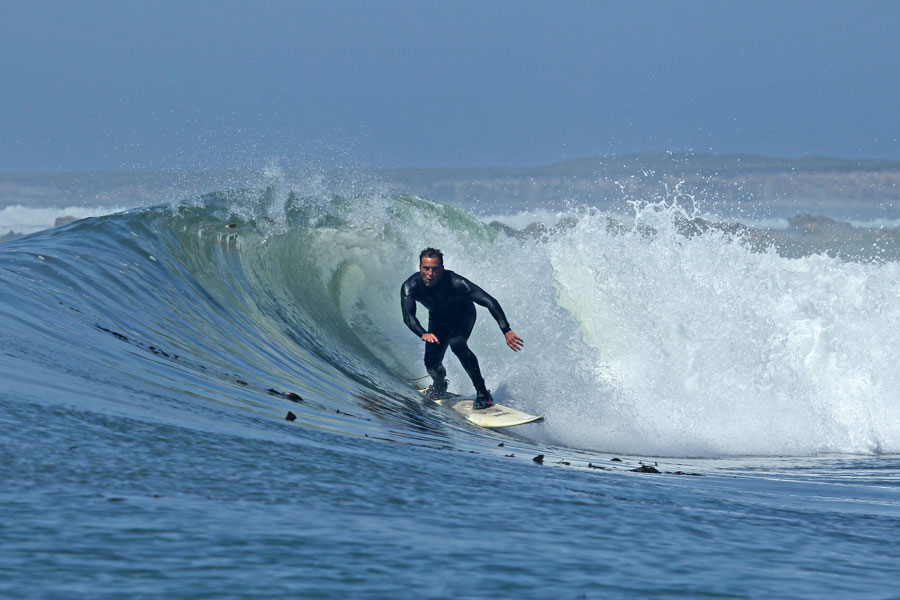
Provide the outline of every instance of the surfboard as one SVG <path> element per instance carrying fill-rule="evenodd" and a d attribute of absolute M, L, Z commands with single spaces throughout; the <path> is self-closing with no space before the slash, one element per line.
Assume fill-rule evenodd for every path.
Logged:
<path fill-rule="evenodd" d="M 434 401 L 438 404 L 450 407 L 463 416 L 471 423 L 481 428 L 501 428 L 521 425 L 542 420 L 543 416 L 532 415 L 494 402 L 489 408 L 480 410 L 473 410 L 474 401 L 465 399 L 456 394 L 448 393 L 444 397 Z M 424 388 L 420 392 L 425 393 Z"/>

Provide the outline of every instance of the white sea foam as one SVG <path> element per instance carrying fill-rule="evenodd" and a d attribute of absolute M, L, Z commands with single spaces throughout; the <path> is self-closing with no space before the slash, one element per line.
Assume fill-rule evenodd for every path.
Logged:
<path fill-rule="evenodd" d="M 58 218 L 69 216 L 80 219 L 111 214 L 127 209 L 121 206 L 101 206 L 87 207 L 79 206 L 32 208 L 19 205 L 12 205 L 0 209 L 0 235 L 11 231 L 22 234 L 32 233 L 52 227 Z"/>
<path fill-rule="evenodd" d="M 900 219 L 880 218 L 874 218 L 870 219 L 849 219 L 848 222 L 855 227 L 866 229 L 900 229 Z"/>
<path fill-rule="evenodd" d="M 757 218 L 736 217 L 726 216 L 725 217 L 714 214 L 705 214 L 701 217 L 712 222 L 735 223 L 741 224 L 756 229 L 769 229 L 782 230 L 789 228 L 789 222 L 787 218 L 781 217 Z"/>
<path fill-rule="evenodd" d="M 562 220 L 567 218 L 572 219 L 573 213 L 569 211 L 530 210 L 521 212 L 504 214 L 500 213 L 481 216 L 482 220 L 487 223 L 498 222 L 518 230 L 522 230 L 533 224 L 542 224 L 552 228 Z M 769 229 L 782 230 L 789 228 L 789 220 L 784 217 L 752 218 L 745 217 L 725 216 L 714 213 L 704 213 L 699 215 L 703 219 L 717 223 L 732 223 L 741 224 L 756 229 Z M 862 227 L 895 227 L 900 226 L 900 222 L 876 221 L 865 221 L 856 226 Z M 605 212 L 606 215 L 618 221 L 630 224 L 633 220 L 633 215 L 614 212 Z"/>
<path fill-rule="evenodd" d="M 818 255 L 797 259 L 782 258 L 773 251 L 757 253 L 715 231 L 689 240 L 675 233 L 671 212 L 647 207 L 636 218 L 645 229 L 611 236 L 603 220 L 589 215 L 548 245 L 561 304 L 579 321 L 579 340 L 592 350 L 581 363 L 594 387 L 587 394 L 561 379 L 560 393 L 545 403 L 548 427 L 567 444 L 674 455 L 859 453 L 900 452 L 900 372 L 895 368 L 900 356 L 900 335 L 895 325 L 900 319 L 900 264 L 863 265 Z"/>

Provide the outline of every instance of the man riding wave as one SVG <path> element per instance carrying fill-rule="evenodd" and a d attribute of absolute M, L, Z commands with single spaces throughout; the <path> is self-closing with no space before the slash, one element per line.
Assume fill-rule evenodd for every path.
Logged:
<path fill-rule="evenodd" d="M 419 271 L 408 278 L 403 284 L 401 290 L 401 306 L 405 323 L 410 330 L 427 343 L 424 358 L 425 366 L 434 383 L 425 392 L 432 398 L 439 398 L 447 391 L 446 370 L 442 363 L 448 346 L 457 356 L 475 388 L 477 393 L 473 408 L 479 410 L 491 406 L 493 400 L 481 374 L 477 358 L 466 344 L 476 322 L 476 303 L 487 308 L 499 325 L 508 346 L 517 353 L 525 343 L 512 331 L 498 302 L 478 286 L 455 272 L 444 269 L 442 252 L 433 248 L 426 248 L 420 254 Z M 416 317 L 416 302 L 420 303 L 429 310 L 428 331 L 424 329 Z"/>

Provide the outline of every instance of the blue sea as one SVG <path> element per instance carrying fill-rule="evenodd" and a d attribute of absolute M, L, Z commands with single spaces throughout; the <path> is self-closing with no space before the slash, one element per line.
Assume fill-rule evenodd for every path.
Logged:
<path fill-rule="evenodd" d="M 898 598 L 900 503 L 900 254 L 839 237 L 794 251 L 724 226 L 684 232 L 696 209 L 673 202 L 636 202 L 614 209 L 576 205 L 524 236 L 491 225 L 479 211 L 423 197 L 366 189 L 337 191 L 315 183 L 284 178 L 255 187 L 225 188 L 125 210 L 110 210 L 0 243 L 0 596 L 10 598 Z M 470 344 L 498 401 L 546 418 L 539 423 L 503 430 L 480 429 L 421 397 L 423 346 L 400 319 L 399 290 L 426 245 L 443 249 L 447 267 L 473 280 L 498 299 L 526 349 L 510 353 L 495 323 L 482 308 Z M 447 354 L 451 392 L 474 393 L 454 355 Z M 524 225 L 535 216 L 506 211 L 505 223 Z"/>

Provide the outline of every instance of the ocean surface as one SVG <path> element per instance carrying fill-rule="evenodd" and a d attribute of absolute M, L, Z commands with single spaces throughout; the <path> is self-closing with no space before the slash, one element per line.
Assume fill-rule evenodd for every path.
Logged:
<path fill-rule="evenodd" d="M 613 209 L 574 205 L 567 212 L 491 215 L 419 196 L 341 189 L 276 177 L 257 187 L 219 189 L 145 206 L 72 207 L 47 200 L 39 207 L 3 207 L 6 229 L 28 234 L 0 243 L 0 597 L 16 598 L 898 598 L 900 502 L 900 252 L 883 237 L 836 231 L 812 241 L 785 229 L 789 215 L 767 215 L 748 226 L 684 226 L 710 214 L 675 201 L 635 202 Z M 495 323 L 483 308 L 470 342 L 498 401 L 546 417 L 543 422 L 505 430 L 481 430 L 421 397 L 423 344 L 402 325 L 398 289 L 427 245 L 443 249 L 447 266 L 475 281 L 499 300 L 526 349 L 510 353 Z M 446 358 L 452 392 L 474 393 L 453 354 Z M 782 230 L 778 244 L 759 232 L 762 221 Z M 80 219 L 54 228 L 49 220 L 65 213 Z M 518 231 L 489 225 L 495 218 Z"/>

